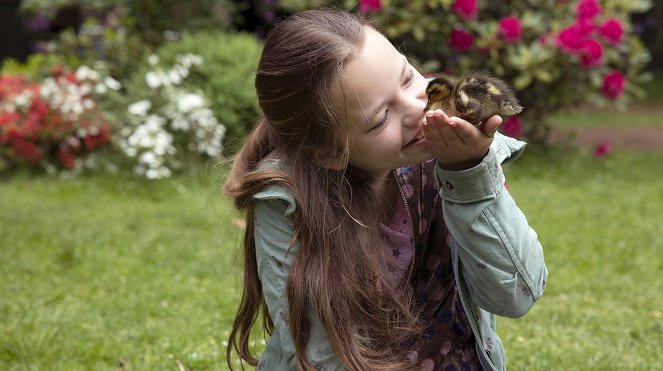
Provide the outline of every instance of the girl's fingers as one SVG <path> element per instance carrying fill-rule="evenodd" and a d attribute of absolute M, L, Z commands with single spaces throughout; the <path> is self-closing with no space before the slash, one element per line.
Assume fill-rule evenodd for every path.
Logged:
<path fill-rule="evenodd" d="M 443 140 L 447 146 L 451 146 L 458 142 L 458 143 L 462 143 L 462 141 L 455 131 L 455 127 L 457 124 L 454 120 L 449 117 L 440 109 L 427 113 L 426 117 L 428 125 L 431 131 L 435 131 L 435 135 L 439 140 Z"/>
<path fill-rule="evenodd" d="M 484 123 L 482 123 L 480 128 L 486 136 L 490 137 L 490 138 L 494 137 L 494 136 L 498 129 L 501 125 L 503 121 L 503 120 L 500 116 L 496 115 L 489 117 Z"/>

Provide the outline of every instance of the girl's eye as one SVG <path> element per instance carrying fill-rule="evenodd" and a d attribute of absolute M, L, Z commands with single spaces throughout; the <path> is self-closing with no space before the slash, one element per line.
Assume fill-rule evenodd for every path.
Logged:
<path fill-rule="evenodd" d="M 377 129 L 384 125 L 388 120 L 389 116 L 389 110 L 387 109 L 384 114 L 382 118 L 377 125 L 376 125 L 369 130 L 370 131 L 376 130 Z"/>
<path fill-rule="evenodd" d="M 414 77 L 414 73 L 412 69 L 410 69 L 409 72 L 408 76 L 405 81 L 403 85 L 407 87 L 412 82 Z"/>

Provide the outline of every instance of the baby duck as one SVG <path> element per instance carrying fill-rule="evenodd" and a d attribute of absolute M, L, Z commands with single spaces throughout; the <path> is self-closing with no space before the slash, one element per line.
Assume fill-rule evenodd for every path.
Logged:
<path fill-rule="evenodd" d="M 428 84 L 426 91 L 428 102 L 424 111 L 441 109 L 449 116 L 456 116 L 476 125 L 493 115 L 512 116 L 522 111 L 523 107 L 519 104 L 516 96 L 512 89 L 503 81 L 487 73 L 476 72 L 465 74 L 455 82 L 446 77 L 438 77 L 431 80 Z"/>

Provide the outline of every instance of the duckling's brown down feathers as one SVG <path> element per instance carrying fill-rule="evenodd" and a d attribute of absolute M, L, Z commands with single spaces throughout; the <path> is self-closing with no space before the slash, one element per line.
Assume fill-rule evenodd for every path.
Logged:
<path fill-rule="evenodd" d="M 446 77 L 438 77 L 431 80 L 428 85 L 426 91 L 428 98 L 428 103 L 424 111 L 441 109 L 449 116 L 456 116 L 476 125 L 494 115 L 511 116 L 521 112 L 523 108 L 519 103 L 517 98 L 510 86 L 500 79 L 484 72 L 473 72 L 465 74 L 456 81 Z"/>

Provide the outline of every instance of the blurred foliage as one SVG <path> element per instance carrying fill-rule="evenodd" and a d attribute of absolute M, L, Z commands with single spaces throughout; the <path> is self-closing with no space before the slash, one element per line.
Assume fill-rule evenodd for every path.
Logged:
<path fill-rule="evenodd" d="M 525 109 L 521 115 L 525 128 L 525 135 L 531 141 L 545 142 L 548 133 L 547 116 L 554 112 L 590 103 L 600 106 L 609 106 L 623 109 L 635 97 L 642 97 L 646 94 L 638 85 L 651 79 L 651 75 L 643 70 L 650 61 L 649 52 L 635 33 L 630 18 L 632 14 L 646 12 L 652 5 L 650 0 L 605 0 L 601 1 L 531 0 L 490 1 L 482 0 L 400 0 L 362 1 L 282 0 L 277 4 L 291 11 L 322 7 L 339 7 L 350 10 L 359 8 L 409 57 L 419 64 L 422 73 L 459 75 L 468 70 L 484 70 L 492 72 L 514 86 Z M 568 43 L 580 42 L 576 49 L 570 50 L 560 39 L 560 34 L 566 31 L 569 36 Z M 608 75 L 619 74 L 616 86 L 610 86 Z M 613 30 L 606 30 L 608 21 L 612 22 Z M 511 24 L 501 23 L 508 18 Z"/>
<path fill-rule="evenodd" d="M 247 33 L 231 33 L 208 31 L 194 33 L 184 33 L 179 41 L 166 43 L 155 52 L 161 62 L 167 65 L 176 63 L 177 54 L 190 53 L 203 57 L 203 61 L 183 83 L 183 86 L 202 91 L 209 100 L 215 117 L 226 126 L 225 149 L 226 154 L 233 152 L 258 117 L 259 113 L 254 85 L 255 72 L 262 48 L 255 36 Z M 145 74 L 149 67 L 146 63 L 142 63 L 140 68 L 134 72 L 127 85 L 136 96 L 127 99 L 140 99 L 141 92 L 138 87 L 149 88 L 144 84 Z"/>
<path fill-rule="evenodd" d="M 80 10 L 84 21 L 80 26 L 67 28 L 54 35 L 42 35 L 38 32 L 36 36 L 44 36 L 38 44 L 38 49 L 43 53 L 55 55 L 67 65 L 75 68 L 81 65 L 89 65 L 98 61 L 104 61 L 111 75 L 123 81 L 136 69 L 139 62 L 162 43 L 179 39 L 182 32 L 208 29 L 230 31 L 239 20 L 239 11 L 249 6 L 247 1 L 211 0 L 170 0 L 166 1 L 146 0 L 139 1 L 117 0 L 95 0 L 91 1 L 75 0 L 22 0 L 21 9 L 27 19 L 45 16 L 52 19 L 56 18 L 59 10 L 73 8 Z"/>
<path fill-rule="evenodd" d="M 111 75 L 122 80 L 137 68 L 137 64 L 141 61 L 144 55 L 152 49 L 150 45 L 144 42 L 140 35 L 130 32 L 129 28 L 122 25 L 104 25 L 94 18 L 88 18 L 78 31 L 71 29 L 67 29 L 60 33 L 56 40 L 42 42 L 42 53 L 57 56 L 67 65 L 75 68 L 81 65 L 90 65 L 102 60 Z"/>
<path fill-rule="evenodd" d="M 59 9 L 70 7 L 80 8 L 85 17 L 94 17 L 99 18 L 113 16 L 115 20 L 123 23 L 139 33 L 144 40 L 153 45 L 160 44 L 163 40 L 168 38 L 169 32 L 178 32 L 186 30 L 194 30 L 214 28 L 229 30 L 238 20 L 240 11 L 248 7 L 248 0 L 232 1 L 228 0 L 66 0 L 23 0 L 21 4 L 22 11 L 29 14 L 39 13 L 54 17 Z"/>
<path fill-rule="evenodd" d="M 25 63 L 23 63 L 11 58 L 4 59 L 0 71 L 0 75 L 24 75 L 27 80 L 33 81 L 37 81 L 49 75 L 52 67 L 58 65 L 64 64 L 64 58 L 59 55 L 40 53 L 30 54 Z"/>

